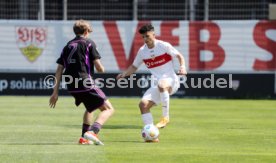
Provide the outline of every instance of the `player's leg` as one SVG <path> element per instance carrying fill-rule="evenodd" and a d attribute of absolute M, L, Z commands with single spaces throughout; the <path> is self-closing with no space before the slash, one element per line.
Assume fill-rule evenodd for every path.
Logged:
<path fill-rule="evenodd" d="M 164 79 L 159 80 L 158 84 L 158 88 L 160 92 L 160 99 L 162 107 L 162 117 L 159 123 L 158 123 L 155 125 L 159 128 L 162 128 L 166 126 L 169 122 L 169 118 L 170 100 L 170 94 L 172 90 L 171 83 L 172 83 L 172 79 L 168 78 Z"/>
<path fill-rule="evenodd" d="M 142 118 L 144 125 L 151 124 L 153 124 L 153 117 L 150 111 L 150 108 L 156 104 L 152 101 L 144 99 L 142 99 L 139 104 L 139 106 L 141 113 Z M 147 140 L 144 142 L 152 142 L 156 143 L 159 142 L 159 139 L 157 138 L 153 140 Z"/>
<path fill-rule="evenodd" d="M 86 138 L 94 142 L 95 145 L 105 145 L 99 140 L 98 136 L 97 136 L 101 129 L 104 123 L 111 117 L 114 112 L 114 109 L 112 105 L 109 101 L 110 100 L 106 100 L 102 106 L 100 107 L 99 108 L 101 112 L 99 114 L 95 121 L 91 127 L 90 131 L 88 131 L 84 134 L 85 138 Z"/>
<path fill-rule="evenodd" d="M 150 108 L 151 108 L 155 105 L 159 103 L 160 103 L 160 98 L 159 91 L 157 87 L 150 87 L 145 93 L 142 98 L 142 99 L 139 104 L 139 107 L 140 109 L 143 122 L 145 125 L 148 124 L 153 124 L 153 118 L 151 113 L 150 112 Z"/>
<path fill-rule="evenodd" d="M 102 106 L 100 107 L 99 108 L 101 112 L 99 114 L 91 128 L 92 131 L 96 134 L 98 134 L 103 124 L 113 115 L 114 111 L 114 109 L 112 105 L 109 101 L 110 100 L 106 100 Z"/>
<path fill-rule="evenodd" d="M 85 110 L 83 117 L 82 133 L 81 137 L 82 136 L 83 138 L 84 133 L 90 130 L 93 120 L 93 112 L 89 112 Z"/>
<path fill-rule="evenodd" d="M 90 130 L 92 122 L 93 122 L 93 112 L 91 112 L 85 111 L 83 117 L 82 131 L 81 138 L 79 140 L 79 144 L 93 144 L 93 142 L 89 140 L 84 138 L 84 133 L 85 133 Z"/>
<path fill-rule="evenodd" d="M 85 138 L 84 137 L 84 133 L 90 130 L 90 129 L 92 122 L 93 116 L 92 112 L 85 111 L 83 116 L 82 133 L 78 143 L 81 144 L 93 144 L 93 142 Z M 76 106 L 78 106 L 84 101 L 82 101 L 84 97 L 85 97 L 83 93 L 71 93 L 71 95 L 75 98 L 75 102 Z"/>
<path fill-rule="evenodd" d="M 84 138 L 91 140 L 96 145 L 103 145 L 103 143 L 98 139 L 97 135 L 99 132 L 102 126 L 109 117 L 113 114 L 114 110 L 113 106 L 111 104 L 107 99 L 104 93 L 101 89 L 97 88 L 94 89 L 87 92 L 80 93 L 77 95 L 78 97 L 76 101 L 76 105 L 82 102 L 86 108 L 87 112 L 84 116 L 84 121 L 85 119 L 86 123 L 91 124 L 92 116 L 92 114 L 95 110 L 99 108 L 101 111 L 97 118 L 88 131 L 84 133 Z"/>
<path fill-rule="evenodd" d="M 156 104 L 152 101 L 144 99 L 142 99 L 139 104 L 139 106 L 141 113 L 142 118 L 144 125 L 151 124 L 153 124 L 153 117 L 150 111 L 150 108 L 154 105 Z"/>

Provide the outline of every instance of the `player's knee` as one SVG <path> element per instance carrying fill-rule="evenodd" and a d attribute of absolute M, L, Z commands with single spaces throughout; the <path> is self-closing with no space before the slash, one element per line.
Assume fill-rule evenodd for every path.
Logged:
<path fill-rule="evenodd" d="M 109 109 L 110 114 L 113 115 L 115 111 L 115 110 L 112 105 Z"/>
<path fill-rule="evenodd" d="M 168 91 L 170 87 L 167 83 L 159 83 L 158 86 L 159 91 L 161 92 Z"/>
<path fill-rule="evenodd" d="M 108 111 L 110 114 L 110 115 L 114 114 L 115 110 L 111 103 L 107 100 L 106 102 L 106 106 Z"/>
<path fill-rule="evenodd" d="M 172 92 L 172 88 L 170 87 L 162 88 L 158 87 L 159 91 L 159 92 L 163 92 L 168 91 L 170 94 Z"/>
<path fill-rule="evenodd" d="M 107 106 L 107 111 L 108 111 L 110 115 L 113 115 L 115 111 L 115 110 L 111 104 Z"/>
<path fill-rule="evenodd" d="M 139 108 L 142 109 L 146 106 L 145 105 L 142 101 L 139 103 Z"/>
<path fill-rule="evenodd" d="M 147 104 L 145 102 L 141 101 L 139 104 L 139 106 L 141 113 L 147 112 L 148 110 Z"/>
<path fill-rule="evenodd" d="M 158 88 L 160 92 L 164 92 L 165 90 L 165 88 L 158 86 Z"/>
<path fill-rule="evenodd" d="M 105 101 L 104 105 L 101 107 L 100 108 L 101 111 L 108 111 L 111 115 L 114 114 L 115 110 L 112 105 L 109 101 Z"/>
<path fill-rule="evenodd" d="M 169 84 L 167 80 L 163 79 L 162 79 L 158 81 L 158 87 L 161 88 L 165 88 L 169 86 Z"/>

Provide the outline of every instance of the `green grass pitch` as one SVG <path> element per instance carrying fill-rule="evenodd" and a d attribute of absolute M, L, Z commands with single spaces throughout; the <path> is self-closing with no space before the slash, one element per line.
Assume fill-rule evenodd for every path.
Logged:
<path fill-rule="evenodd" d="M 148 162 L 153 163 L 200 162 L 204 163 L 208 162 L 212 163 L 217 162 L 251 162 L 276 162 L 276 100 L 227 100 L 205 99 L 172 99 L 171 104 L 170 115 L 171 123 L 165 128 L 160 130 L 160 143 L 144 143 L 140 134 L 143 125 L 138 107 L 139 98 L 110 98 L 116 110 L 115 115 L 105 124 L 99 136 L 106 146 L 84 145 L 78 145 L 77 142 L 81 133 L 82 115 L 84 110 L 83 106 L 76 108 L 73 104 L 73 98 L 69 97 L 60 97 L 57 105 L 55 109 L 48 108 L 48 97 L 32 97 L 0 96 L 0 162 L 24 162 L 28 163 L 35 162 L 83 162 L 109 162 L 128 163 L 132 162 L 143 163 Z M 157 122 L 161 115 L 161 108 L 157 106 L 152 111 L 154 117 L 154 121 Z"/>

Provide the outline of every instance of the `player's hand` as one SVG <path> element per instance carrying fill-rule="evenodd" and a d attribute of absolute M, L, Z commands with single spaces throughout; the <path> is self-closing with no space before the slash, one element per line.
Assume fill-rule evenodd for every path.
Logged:
<path fill-rule="evenodd" d="M 187 75 L 187 72 L 185 67 L 184 66 L 180 66 L 180 68 L 178 72 L 177 71 L 177 75 Z"/>
<path fill-rule="evenodd" d="M 49 103 L 50 108 L 55 108 L 56 103 L 58 99 L 58 94 L 53 93 L 50 98 Z"/>
<path fill-rule="evenodd" d="M 116 78 L 117 80 L 121 78 L 124 78 L 126 76 L 122 73 L 120 74 L 118 74 Z"/>

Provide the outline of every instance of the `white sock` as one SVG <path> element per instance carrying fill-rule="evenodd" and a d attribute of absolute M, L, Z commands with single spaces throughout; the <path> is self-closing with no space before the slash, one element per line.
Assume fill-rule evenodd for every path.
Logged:
<path fill-rule="evenodd" d="M 161 102 L 162 106 L 163 117 L 165 117 L 169 118 L 169 104 L 170 96 L 168 91 L 163 91 L 165 92 L 161 92 L 160 95 Z"/>
<path fill-rule="evenodd" d="M 153 118 L 151 113 L 150 112 L 148 113 L 142 114 L 142 119 L 144 123 L 144 125 L 151 124 L 153 124 Z"/>

